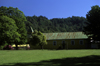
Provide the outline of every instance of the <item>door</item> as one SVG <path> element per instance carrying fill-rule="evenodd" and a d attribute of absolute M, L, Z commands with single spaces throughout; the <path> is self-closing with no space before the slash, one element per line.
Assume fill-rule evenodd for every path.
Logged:
<path fill-rule="evenodd" d="M 62 40 L 62 48 L 65 49 L 65 45 L 66 45 L 64 40 L 63 42 Z"/>

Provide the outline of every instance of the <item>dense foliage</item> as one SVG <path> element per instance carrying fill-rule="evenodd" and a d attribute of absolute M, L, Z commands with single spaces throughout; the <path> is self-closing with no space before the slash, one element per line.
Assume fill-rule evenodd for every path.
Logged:
<path fill-rule="evenodd" d="M 20 35 L 19 39 L 21 40 L 17 41 L 14 41 L 14 42 L 16 45 L 16 49 L 18 49 L 17 45 L 19 44 L 23 44 L 27 42 L 27 32 L 25 28 L 25 21 L 27 21 L 25 16 L 24 13 L 17 8 L 9 7 L 8 8 L 3 6 L 1 6 L 0 9 L 0 15 L 3 16 L 3 15 L 13 19 L 14 20 L 17 27 L 18 27 L 17 31 Z M 10 28 L 14 28 L 16 27 L 12 27 Z M 10 34 L 11 34 L 11 33 L 10 32 Z M 16 37 L 15 36 L 15 38 L 16 38 Z"/>
<path fill-rule="evenodd" d="M 49 32 L 71 32 L 82 31 L 83 29 L 84 24 L 85 26 L 84 22 L 86 22 L 86 19 L 84 17 L 80 17 L 74 16 L 66 18 L 56 18 L 50 19 L 50 20 L 43 16 L 36 17 L 38 16 L 31 16 L 33 17 L 30 16 L 26 16 L 27 22 L 25 22 L 26 24 L 26 28 L 28 32 L 30 32 L 29 29 L 29 25 L 31 25 L 33 29 L 37 29 L 38 31 L 38 28 L 41 32 L 45 33 L 44 32 L 48 33 Z"/>
<path fill-rule="evenodd" d="M 84 30 L 85 34 L 89 35 L 95 40 L 100 40 L 100 7 L 97 5 L 93 6 L 92 5 L 91 9 L 86 15 L 87 22 L 86 23 L 87 26 L 84 27 Z"/>
<path fill-rule="evenodd" d="M 44 34 L 39 31 L 36 31 L 36 29 L 32 35 L 32 38 L 30 40 L 30 44 L 35 45 L 39 46 L 37 45 L 41 46 L 41 49 L 43 49 L 43 46 L 47 44 L 46 37 L 47 36 L 43 35 Z"/>
<path fill-rule="evenodd" d="M 13 19 L 6 16 L 0 16 L 0 46 L 3 46 L 8 44 L 12 44 L 16 41 L 19 41 L 20 34 L 17 32 L 18 27 L 16 25 L 14 20 Z"/>

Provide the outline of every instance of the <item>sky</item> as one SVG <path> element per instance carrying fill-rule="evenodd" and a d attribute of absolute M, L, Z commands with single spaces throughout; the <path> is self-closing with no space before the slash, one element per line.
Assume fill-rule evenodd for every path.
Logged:
<path fill-rule="evenodd" d="M 48 19 L 57 18 L 65 18 L 74 16 L 85 17 L 86 17 L 87 12 L 92 9 L 91 8 L 91 7 L 97 5 L 99 5 L 100 8 L 100 0 L 0 0 L 0 7 L 3 6 L 16 8 L 16 7 L 20 10 L 26 15 L 24 16 L 35 16 L 33 15 L 38 16 L 44 16 L 48 18 Z"/>

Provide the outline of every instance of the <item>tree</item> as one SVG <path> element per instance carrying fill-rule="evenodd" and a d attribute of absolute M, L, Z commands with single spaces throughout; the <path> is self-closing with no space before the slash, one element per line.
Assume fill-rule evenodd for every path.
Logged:
<path fill-rule="evenodd" d="M 37 16 L 39 17 L 35 16 L 30 17 L 32 16 L 26 16 L 26 18 L 28 22 L 26 22 L 27 27 L 26 25 L 27 28 L 26 28 L 28 32 L 29 28 L 28 24 L 30 24 L 34 29 L 38 29 L 38 26 L 41 32 L 47 32 L 45 33 L 50 32 L 67 32 L 65 31 L 70 32 L 83 31 L 83 27 L 85 24 L 84 23 L 86 20 L 86 18 L 82 17 L 80 17 L 76 16 L 78 17 L 74 16 L 66 18 L 56 18 L 50 19 L 50 20 L 43 16 Z"/>
<path fill-rule="evenodd" d="M 0 46 L 2 46 L 9 45 L 10 43 L 10 45 L 14 43 L 16 41 L 20 41 L 19 36 L 20 38 L 20 35 L 17 31 L 18 27 L 16 25 L 14 20 L 13 19 L 6 16 L 2 16 L 4 15 L 0 16 Z"/>
<path fill-rule="evenodd" d="M 46 40 L 46 36 L 44 35 L 39 31 L 39 32 L 35 30 L 35 31 L 32 35 L 32 37 L 30 41 L 30 45 L 31 44 L 35 46 L 37 45 L 41 46 L 41 49 L 43 49 L 43 46 L 47 44 Z"/>
<path fill-rule="evenodd" d="M 97 5 L 93 6 L 92 5 L 91 9 L 86 15 L 87 22 L 86 23 L 85 21 L 86 25 L 84 28 L 84 32 L 85 34 L 90 36 L 95 40 L 100 40 L 100 7 Z"/>
<path fill-rule="evenodd" d="M 18 45 L 19 44 L 23 44 L 27 42 L 27 32 L 25 28 L 25 21 L 27 21 L 25 16 L 24 13 L 17 8 L 9 7 L 9 8 L 2 6 L 0 8 L 0 14 L 6 15 L 7 16 L 13 19 L 14 21 L 15 19 L 15 23 L 17 26 L 18 27 L 17 32 L 21 35 L 20 40 L 21 41 L 15 41 L 16 47 L 17 50 L 18 48 L 17 44 Z"/>

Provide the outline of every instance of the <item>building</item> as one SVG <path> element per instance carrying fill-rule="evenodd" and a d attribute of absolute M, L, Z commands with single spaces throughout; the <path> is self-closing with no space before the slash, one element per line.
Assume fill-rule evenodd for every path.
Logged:
<path fill-rule="evenodd" d="M 87 46 L 88 42 L 87 38 L 88 40 L 88 36 L 87 36 L 82 32 L 61 32 L 59 33 L 43 33 L 47 38 L 47 42 L 48 44 L 43 46 L 44 49 L 85 49 Z M 31 48 L 35 49 L 39 49 L 42 47 L 38 46 L 30 46 Z"/>

